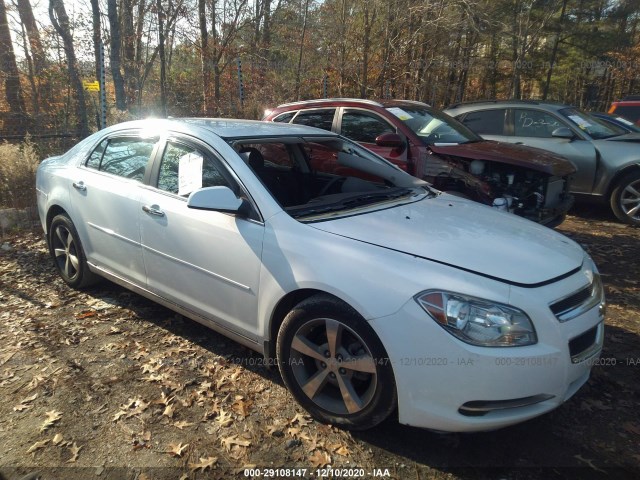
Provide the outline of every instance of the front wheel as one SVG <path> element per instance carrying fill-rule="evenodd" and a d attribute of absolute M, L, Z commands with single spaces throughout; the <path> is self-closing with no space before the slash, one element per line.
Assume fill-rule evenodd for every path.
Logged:
<path fill-rule="evenodd" d="M 330 296 L 321 294 L 303 301 L 288 314 L 280 328 L 277 340 L 277 350 L 280 369 L 283 380 L 298 402 L 317 420 L 352 429 L 364 429 L 373 427 L 388 417 L 395 409 L 397 402 L 395 382 L 391 365 L 384 348 L 376 334 L 363 318 L 349 306 Z"/>
<path fill-rule="evenodd" d="M 624 176 L 618 183 L 612 192 L 610 201 L 613 212 L 617 218 L 623 222 L 634 225 L 640 226 L 640 170 Z"/>
<path fill-rule="evenodd" d="M 63 214 L 59 214 L 53 218 L 48 231 L 48 240 L 50 252 L 55 264 L 57 270 L 59 274 L 66 283 L 73 288 L 83 288 L 95 283 L 99 278 L 91 272 L 87 264 L 85 256 L 77 231 L 73 223 L 67 215 Z"/>

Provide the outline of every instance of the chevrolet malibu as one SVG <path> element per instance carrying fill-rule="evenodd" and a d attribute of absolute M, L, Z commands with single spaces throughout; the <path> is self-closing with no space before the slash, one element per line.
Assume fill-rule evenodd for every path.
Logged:
<path fill-rule="evenodd" d="M 306 126 L 234 120 L 186 119 L 138 121 L 117 125 L 91 135 L 62 156 L 45 159 L 37 171 L 38 210 L 53 261 L 62 279 L 72 288 L 83 288 L 103 277 L 148 297 L 257 351 L 278 364 L 284 382 L 298 402 L 318 420 L 357 430 L 374 426 L 396 411 L 401 423 L 443 431 L 473 431 L 495 429 L 536 417 L 561 405 L 586 382 L 603 343 L 604 296 L 600 276 L 591 258 L 573 241 L 545 227 L 474 202 L 441 192 L 342 136 Z M 318 172 L 317 166 L 329 160 L 341 166 L 334 174 Z"/>

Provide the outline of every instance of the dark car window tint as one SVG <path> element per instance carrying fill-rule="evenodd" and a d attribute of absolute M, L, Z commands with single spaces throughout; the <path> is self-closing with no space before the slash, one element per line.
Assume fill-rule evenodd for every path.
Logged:
<path fill-rule="evenodd" d="M 112 174 L 141 181 L 144 177 L 145 170 L 150 157 L 158 139 L 122 138 L 118 138 L 109 140 L 100 165 L 100 170 Z"/>
<path fill-rule="evenodd" d="M 383 133 L 395 133 L 395 129 L 388 123 L 379 117 L 365 112 L 355 111 L 348 111 L 343 114 L 341 125 L 341 134 L 354 141 L 366 143 L 375 143 L 376 138 Z"/>
<path fill-rule="evenodd" d="M 273 122 L 285 123 L 289 123 L 293 117 L 294 117 L 297 112 L 298 111 L 294 111 L 292 112 L 287 112 L 279 115 L 273 119 Z"/>
<path fill-rule="evenodd" d="M 293 120 L 292 123 L 297 124 L 310 126 L 327 130 L 331 132 L 335 109 L 324 109 L 322 110 L 316 110 L 300 111 Z"/>
<path fill-rule="evenodd" d="M 99 144 L 91 154 L 87 160 L 86 165 L 87 167 L 95 169 L 99 169 L 100 165 L 106 146 L 108 143 L 108 139 L 105 139 Z"/>
<path fill-rule="evenodd" d="M 616 106 L 615 110 L 615 114 L 623 116 L 630 120 L 636 122 L 640 121 L 640 106 Z"/>
<path fill-rule="evenodd" d="M 165 191 L 179 195 L 185 196 L 200 188 L 216 186 L 230 186 L 213 160 L 207 157 L 193 147 L 174 142 L 168 142 L 161 161 L 158 183 L 158 188 Z"/>
<path fill-rule="evenodd" d="M 504 125 L 506 110 L 504 109 L 494 109 L 492 110 L 488 110 L 473 112 L 469 112 L 462 121 L 465 125 L 478 134 L 483 135 L 504 135 Z"/>
<path fill-rule="evenodd" d="M 552 132 L 558 128 L 566 126 L 553 116 L 541 111 L 525 109 L 514 109 L 514 135 L 519 136 L 543 138 L 552 138 Z"/>

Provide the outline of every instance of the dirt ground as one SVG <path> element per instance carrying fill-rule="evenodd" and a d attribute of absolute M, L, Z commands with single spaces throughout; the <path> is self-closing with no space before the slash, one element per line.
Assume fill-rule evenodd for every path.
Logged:
<path fill-rule="evenodd" d="M 602 273 L 609 301 L 605 346 L 600 365 L 594 367 L 591 380 L 571 400 L 552 413 L 511 428 L 482 434 L 445 435 L 399 425 L 393 418 L 367 432 L 350 433 L 312 421 L 286 391 L 278 373 L 263 366 L 258 355 L 189 320 L 106 281 L 86 292 L 72 291 L 56 276 L 39 229 L 14 233 L 1 240 L 0 263 L 0 479 L 15 479 L 38 471 L 44 479 L 159 479 L 250 478 L 248 468 L 287 468 L 271 478 L 318 478 L 318 472 L 329 478 L 389 478 L 407 479 L 522 478 L 640 478 L 640 230 L 616 223 L 606 209 L 581 207 L 558 229 L 583 245 L 592 254 Z M 330 466 L 343 472 L 315 471 Z"/>

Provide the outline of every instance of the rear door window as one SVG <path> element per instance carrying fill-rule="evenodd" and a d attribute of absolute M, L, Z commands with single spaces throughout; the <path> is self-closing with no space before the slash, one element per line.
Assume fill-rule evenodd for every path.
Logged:
<path fill-rule="evenodd" d="M 462 120 L 462 123 L 479 135 L 504 135 L 504 129 L 506 113 L 506 109 L 493 109 L 467 113 Z"/>
<path fill-rule="evenodd" d="M 303 110 L 298 113 L 292 121 L 292 123 L 297 124 L 310 126 L 323 129 L 331 132 L 336 109 L 332 108 L 330 109 L 325 109 Z"/>
<path fill-rule="evenodd" d="M 126 178 L 142 181 L 145 175 L 146 169 L 154 149 L 158 142 L 158 138 L 121 137 L 123 138 L 113 138 L 107 139 L 100 143 L 87 159 L 86 166 L 107 173 Z"/>

